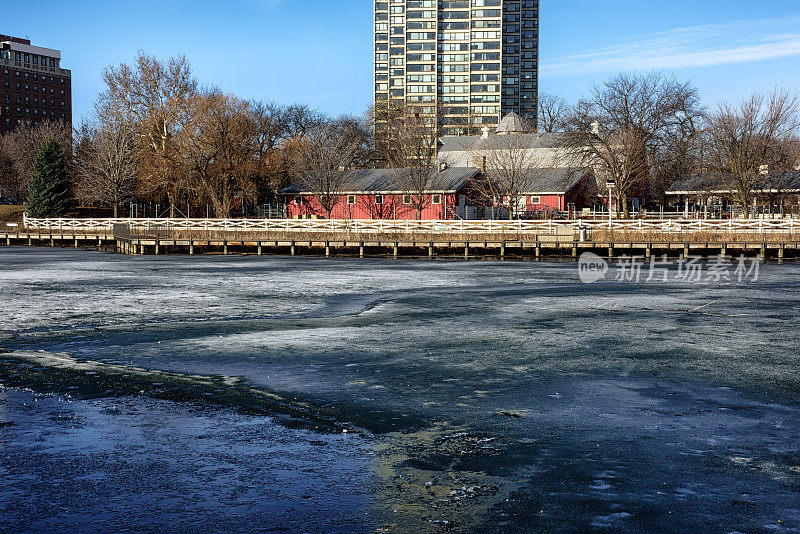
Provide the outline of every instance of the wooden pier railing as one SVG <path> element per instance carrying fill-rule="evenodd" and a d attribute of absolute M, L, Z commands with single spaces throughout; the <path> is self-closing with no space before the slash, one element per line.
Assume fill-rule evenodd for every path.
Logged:
<path fill-rule="evenodd" d="M 0 225 L 0 245 L 86 246 L 130 254 L 200 253 L 275 254 L 316 254 L 436 256 L 440 255 L 469 257 L 485 255 L 512 256 L 577 256 L 586 250 L 612 257 L 622 254 L 650 257 L 657 254 L 673 254 L 710 256 L 742 253 L 782 259 L 800 257 L 800 225 L 797 220 L 663 220 L 563 221 L 439 221 L 204 219 L 25 219 L 19 225 Z"/>
<path fill-rule="evenodd" d="M 175 218 L 153 219 L 77 219 L 63 218 L 41 219 L 25 217 L 20 227 L 26 231 L 64 233 L 83 232 L 112 232 L 115 224 L 129 225 L 132 229 L 154 230 L 165 229 L 172 231 L 212 231 L 367 234 L 408 234 L 415 233 L 438 234 L 468 234 L 555 233 L 557 229 L 571 228 L 577 232 L 580 228 L 625 231 L 672 233 L 701 232 L 754 233 L 785 233 L 792 234 L 800 230 L 800 219 L 648 219 L 628 220 L 622 219 L 604 220 L 426 220 L 331 220 L 309 219 L 187 219 Z"/>

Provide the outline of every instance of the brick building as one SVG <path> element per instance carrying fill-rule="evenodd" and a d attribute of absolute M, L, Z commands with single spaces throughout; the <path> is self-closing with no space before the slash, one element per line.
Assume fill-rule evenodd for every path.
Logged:
<path fill-rule="evenodd" d="M 71 72 L 60 65 L 61 57 L 60 51 L 31 45 L 30 40 L 0 34 L 0 134 L 10 132 L 20 124 L 28 123 L 34 126 L 45 120 L 61 121 L 72 127 Z"/>

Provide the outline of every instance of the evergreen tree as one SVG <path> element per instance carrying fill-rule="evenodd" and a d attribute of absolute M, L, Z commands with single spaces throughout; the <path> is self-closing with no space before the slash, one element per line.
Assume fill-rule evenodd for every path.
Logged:
<path fill-rule="evenodd" d="M 28 187 L 28 199 L 26 207 L 28 215 L 32 217 L 57 217 L 63 215 L 70 205 L 70 189 L 66 165 L 58 145 L 55 140 L 51 139 L 43 143 L 34 161 L 34 167 L 31 180 Z"/>

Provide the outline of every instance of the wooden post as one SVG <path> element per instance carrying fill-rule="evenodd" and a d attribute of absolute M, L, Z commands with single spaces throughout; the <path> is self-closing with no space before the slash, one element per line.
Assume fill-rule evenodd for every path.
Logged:
<path fill-rule="evenodd" d="M 10 246 L 11 242 L 11 240 L 9 236 L 7 234 L 6 239 L 6 245 L 9 246 Z M 77 246 L 77 240 L 76 242 L 76 248 Z"/>
<path fill-rule="evenodd" d="M 435 257 L 434 256 L 434 246 L 433 242 L 429 242 L 428 250 L 428 254 L 429 258 Z"/>
<path fill-rule="evenodd" d="M 537 242 L 536 246 L 535 247 L 535 255 L 536 259 L 540 259 L 541 255 L 541 245 Z"/>
<path fill-rule="evenodd" d="M 364 244 L 365 243 L 361 242 L 359 244 L 359 257 L 362 258 L 364 257 L 365 250 L 364 248 Z"/>
<path fill-rule="evenodd" d="M 155 255 L 158 255 L 159 253 L 159 240 L 157 239 L 156 238 L 154 251 Z"/>
<path fill-rule="evenodd" d="M 688 243 L 686 244 L 684 244 L 684 259 L 688 258 L 690 254 L 690 248 Z"/>
<path fill-rule="evenodd" d="M 469 258 L 470 246 L 469 242 L 468 241 L 465 245 L 464 254 L 465 259 L 468 258 Z"/>
<path fill-rule="evenodd" d="M 646 260 L 649 262 L 652 256 L 652 244 L 647 244 L 645 251 Z"/>
<path fill-rule="evenodd" d="M 223 243 L 223 253 L 224 255 L 228 255 L 228 243 L 229 242 L 225 241 Z"/>
<path fill-rule="evenodd" d="M 572 246 L 572 250 L 571 252 L 572 258 L 577 258 L 578 247 L 577 244 L 573 244 Z"/>
<path fill-rule="evenodd" d="M 292 241 L 291 244 L 290 252 L 291 256 L 295 256 L 296 252 L 295 243 L 296 242 Z"/>
<path fill-rule="evenodd" d="M 29 233 L 28 235 L 28 246 L 32 246 L 32 239 Z"/>
<path fill-rule="evenodd" d="M 760 251 L 760 257 L 762 261 L 766 260 L 767 256 L 767 249 L 766 244 L 762 244 Z"/>
<path fill-rule="evenodd" d="M 779 262 L 783 262 L 784 256 L 785 245 L 781 244 L 778 251 L 778 256 Z"/>
<path fill-rule="evenodd" d="M 257 245 L 257 255 L 260 256 L 262 255 L 262 243 L 259 241 Z"/>
<path fill-rule="evenodd" d="M 78 241 L 77 237 L 73 236 L 74 240 L 74 248 L 78 249 Z"/>
<path fill-rule="evenodd" d="M 54 247 L 54 239 L 51 233 L 50 238 L 50 247 Z"/>
<path fill-rule="evenodd" d="M 505 241 L 502 241 L 500 247 L 500 255 L 501 259 L 504 258 L 505 258 Z"/>
<path fill-rule="evenodd" d="M 613 259 L 614 253 L 614 249 L 613 244 L 610 244 L 608 248 L 608 257 L 609 261 Z"/>
<path fill-rule="evenodd" d="M 194 255 L 194 247 L 193 240 L 190 240 L 189 247 L 189 253 L 190 255 Z"/>
<path fill-rule="evenodd" d="M 393 248 L 393 257 L 396 259 L 398 256 L 398 251 L 399 247 L 397 242 L 395 242 Z"/>
<path fill-rule="evenodd" d="M 325 244 L 325 253 L 326 257 L 330 257 L 330 251 L 331 251 L 329 242 L 326 241 Z"/>
<path fill-rule="evenodd" d="M 723 243 L 720 250 L 720 257 L 723 261 L 727 255 L 727 244 Z"/>

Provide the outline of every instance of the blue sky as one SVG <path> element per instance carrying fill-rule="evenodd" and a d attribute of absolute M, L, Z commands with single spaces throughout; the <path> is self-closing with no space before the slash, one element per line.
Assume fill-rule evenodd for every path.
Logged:
<path fill-rule="evenodd" d="M 361 114 L 371 102 L 372 70 L 372 0 L 217 0 L 59 1 L 27 0 L 24 9 L 3 10 L 0 33 L 29 37 L 35 44 L 62 50 L 63 67 L 73 69 L 74 121 L 89 113 L 96 95 L 102 90 L 101 71 L 107 65 L 130 61 L 140 49 L 164 58 L 178 54 L 187 55 L 199 80 L 246 98 L 260 98 L 285 103 L 304 103 L 332 114 L 347 113 Z M 722 99 L 735 101 L 754 91 L 765 91 L 778 84 L 800 91 L 800 2 L 793 0 L 674 0 L 662 2 L 634 0 L 541 0 L 541 91 L 558 94 L 573 102 L 592 85 L 621 70 L 663 70 L 696 83 L 709 106 Z"/>

